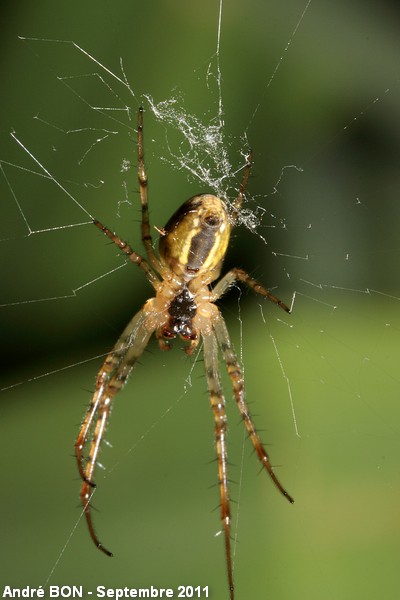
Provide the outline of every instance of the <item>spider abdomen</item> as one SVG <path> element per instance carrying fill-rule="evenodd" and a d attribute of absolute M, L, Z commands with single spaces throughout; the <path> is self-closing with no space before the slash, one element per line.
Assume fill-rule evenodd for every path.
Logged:
<path fill-rule="evenodd" d="M 163 264 L 187 282 L 200 275 L 208 279 L 203 283 L 209 283 L 219 276 L 223 259 L 227 250 L 231 229 L 227 210 L 224 202 L 219 198 L 210 194 L 203 194 L 192 197 L 180 206 L 167 223 L 164 229 L 164 235 L 160 238 L 159 247 L 160 257 Z"/>

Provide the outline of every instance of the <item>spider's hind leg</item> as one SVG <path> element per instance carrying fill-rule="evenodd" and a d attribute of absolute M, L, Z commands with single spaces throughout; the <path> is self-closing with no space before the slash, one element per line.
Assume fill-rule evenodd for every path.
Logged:
<path fill-rule="evenodd" d="M 159 279 L 146 260 L 132 249 L 128 243 L 122 239 L 99 221 L 95 219 L 92 223 L 99 229 L 121 249 L 133 263 L 138 265 L 144 272 L 147 278 L 156 290 L 158 289 Z"/>

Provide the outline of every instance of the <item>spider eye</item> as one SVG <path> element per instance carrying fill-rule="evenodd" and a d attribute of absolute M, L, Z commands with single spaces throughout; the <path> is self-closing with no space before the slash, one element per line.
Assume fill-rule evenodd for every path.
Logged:
<path fill-rule="evenodd" d="M 227 210 L 223 201 L 217 197 L 209 194 L 205 194 L 193 197 L 183 204 L 174 214 L 164 228 L 166 234 L 160 239 L 159 246 L 161 262 L 179 276 L 187 280 L 197 276 L 205 275 L 205 283 L 209 283 L 218 277 L 227 248 L 230 235 L 230 224 Z"/>

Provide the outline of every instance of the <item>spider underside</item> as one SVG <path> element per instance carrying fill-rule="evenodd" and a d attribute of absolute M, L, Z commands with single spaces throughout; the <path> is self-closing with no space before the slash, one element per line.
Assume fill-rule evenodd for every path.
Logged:
<path fill-rule="evenodd" d="M 214 419 L 222 525 L 224 533 L 230 600 L 234 600 L 230 529 L 231 521 L 226 442 L 227 422 L 224 397 L 219 370 L 219 349 L 222 354 L 233 388 L 234 397 L 248 433 L 259 459 L 280 492 L 293 504 L 293 499 L 281 485 L 274 472 L 268 455 L 255 428 L 246 403 L 242 370 L 231 343 L 225 322 L 215 303 L 235 281 L 240 281 L 289 313 L 289 308 L 244 271 L 236 267 L 224 275 L 211 290 L 210 286 L 220 275 L 222 264 L 228 246 L 231 228 L 236 222 L 242 203 L 251 165 L 251 152 L 245 168 L 243 182 L 230 215 L 223 200 L 211 194 L 196 195 L 187 201 L 174 213 L 162 232 L 159 244 L 159 258 L 155 255 L 150 229 L 147 194 L 147 177 L 144 165 L 143 144 L 143 108 L 138 113 L 138 177 L 142 213 L 141 232 L 147 260 L 141 257 L 124 241 L 97 220 L 93 223 L 120 248 L 130 260 L 141 268 L 155 291 L 155 296 L 149 299 L 128 324 L 112 350 L 106 358 L 96 378 L 95 391 L 75 444 L 75 451 L 82 483 L 80 495 L 91 537 L 96 546 L 107 555 L 112 556 L 99 540 L 93 525 L 91 509 L 91 498 L 95 486 L 94 479 L 95 469 L 114 398 L 123 386 L 154 332 L 161 350 L 170 349 L 170 340 L 177 336 L 188 342 L 184 350 L 190 355 L 202 339 L 206 378 Z M 89 448 L 88 458 L 83 455 L 86 444 Z"/>

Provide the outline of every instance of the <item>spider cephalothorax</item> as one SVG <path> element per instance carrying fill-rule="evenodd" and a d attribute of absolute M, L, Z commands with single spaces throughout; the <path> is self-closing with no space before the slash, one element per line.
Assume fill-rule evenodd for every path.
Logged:
<path fill-rule="evenodd" d="M 230 540 L 231 523 L 226 438 L 227 424 L 224 396 L 219 373 L 219 354 L 220 350 L 233 386 L 234 397 L 248 433 L 259 459 L 278 489 L 290 502 L 294 501 L 277 479 L 267 453 L 255 428 L 246 402 L 242 370 L 231 343 L 225 322 L 215 303 L 236 280 L 246 284 L 255 292 L 265 297 L 290 313 L 289 308 L 241 269 L 235 268 L 225 274 L 211 289 L 210 284 L 218 278 L 229 242 L 230 232 L 240 210 L 251 164 L 250 155 L 245 169 L 243 181 L 230 215 L 223 200 L 211 194 L 197 195 L 185 202 L 174 214 L 161 232 L 158 258 L 154 252 L 148 214 L 147 181 L 143 157 L 143 110 L 139 108 L 138 127 L 138 174 L 142 213 L 141 231 L 147 259 L 142 258 L 124 241 L 98 221 L 93 221 L 130 259 L 142 269 L 155 291 L 155 296 L 149 299 L 128 324 L 112 350 L 106 358 L 97 376 L 94 395 L 83 422 L 74 447 L 82 480 L 81 499 L 92 540 L 106 555 L 113 555 L 101 543 L 94 529 L 90 503 L 95 484 L 93 479 L 101 445 L 109 418 L 113 399 L 123 386 L 154 332 L 160 347 L 164 351 L 170 348 L 170 340 L 178 336 L 188 342 L 185 349 L 190 355 L 202 339 L 206 377 L 214 419 L 216 447 L 218 460 L 218 482 L 221 504 L 221 520 L 224 533 L 230 600 L 234 600 L 234 592 Z M 85 460 L 83 453 L 88 443 L 89 455 Z"/>
<path fill-rule="evenodd" d="M 170 304 L 168 310 L 169 317 L 167 325 L 159 331 L 164 338 L 169 339 L 175 338 L 178 334 L 183 340 L 198 340 L 198 333 L 193 324 L 193 319 L 196 315 L 197 307 L 196 298 L 194 294 L 190 292 L 186 284 L 173 299 Z"/>

